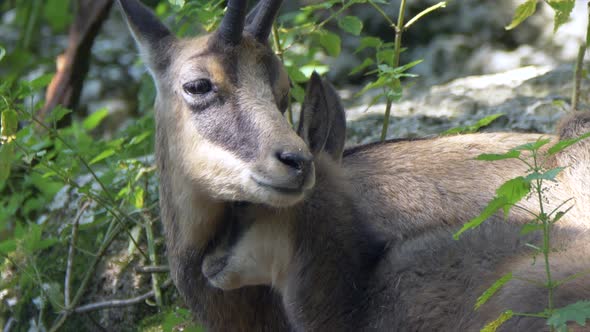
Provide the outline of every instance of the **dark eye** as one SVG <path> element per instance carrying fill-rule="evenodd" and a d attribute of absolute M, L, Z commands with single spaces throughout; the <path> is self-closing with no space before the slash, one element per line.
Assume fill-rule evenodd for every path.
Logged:
<path fill-rule="evenodd" d="M 183 90 L 187 93 L 191 95 L 200 95 L 208 93 L 212 91 L 213 90 L 213 86 L 211 81 L 207 79 L 199 79 L 194 81 L 193 81 L 183 84 Z"/>

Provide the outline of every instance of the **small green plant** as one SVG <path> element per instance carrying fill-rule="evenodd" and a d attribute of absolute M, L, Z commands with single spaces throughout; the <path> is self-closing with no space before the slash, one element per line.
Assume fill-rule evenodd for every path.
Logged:
<path fill-rule="evenodd" d="M 479 226 L 498 211 L 502 210 L 506 218 L 512 207 L 526 210 L 532 217 L 532 221 L 522 226 L 521 235 L 536 231 L 542 231 L 543 238 L 542 245 L 526 244 L 538 254 L 542 255 L 544 261 L 546 274 L 546 282 L 542 285 L 547 289 L 548 295 L 547 306 L 544 311 L 536 313 L 521 313 L 508 310 L 495 320 L 487 325 L 482 331 L 494 331 L 503 323 L 512 317 L 518 316 L 536 317 L 546 319 L 551 328 L 562 329 L 568 321 L 574 320 L 582 325 L 590 315 L 590 308 L 585 301 L 577 302 L 562 308 L 555 308 L 553 299 L 554 293 L 560 285 L 574 279 L 569 277 L 564 280 L 554 280 L 551 275 L 550 254 L 554 249 L 551 245 L 551 229 L 571 208 L 566 207 L 570 200 L 564 201 L 551 211 L 547 211 L 545 195 L 546 181 L 555 181 L 558 175 L 565 167 L 546 168 L 545 161 L 566 148 L 590 136 L 590 132 L 577 138 L 560 141 L 547 149 L 542 149 L 550 143 L 550 139 L 542 139 L 516 147 L 503 154 L 481 154 L 476 160 L 491 161 L 510 159 L 518 159 L 528 167 L 526 176 L 520 176 L 507 181 L 496 190 L 496 195 L 483 210 L 481 214 L 469 221 L 457 232 L 453 235 L 456 240 L 466 231 Z M 484 304 L 503 286 L 513 278 L 512 273 L 508 273 L 499 279 L 479 297 L 474 309 L 478 310 Z M 516 204 L 531 193 L 537 200 L 539 208 L 538 214 Z M 533 281 L 522 279 L 527 282 Z"/>
<path fill-rule="evenodd" d="M 363 38 L 356 52 L 369 48 L 374 50 L 375 59 L 367 58 L 358 66 L 351 71 L 351 74 L 355 74 L 373 66 L 377 68 L 367 73 L 369 75 L 375 74 L 377 78 L 369 83 L 360 91 L 356 94 L 359 96 L 372 89 L 381 89 L 381 92 L 372 99 L 368 106 L 369 107 L 384 98 L 386 102 L 386 106 L 380 141 L 384 141 L 387 134 L 392 104 L 401 99 L 403 91 L 402 79 L 407 78 L 416 77 L 415 74 L 408 73 L 408 70 L 422 62 L 422 60 L 416 60 L 400 66 L 400 56 L 402 52 L 402 37 L 404 32 L 409 29 L 412 25 L 425 16 L 438 9 L 447 6 L 445 1 L 439 2 L 423 10 L 406 22 L 404 17 L 406 9 L 406 0 L 400 1 L 397 23 L 394 22 L 383 10 L 379 5 L 387 2 L 372 0 L 366 1 L 387 21 L 394 32 L 393 42 L 389 42 L 373 36 Z"/>
<path fill-rule="evenodd" d="M 487 324 L 481 331 L 493 332 L 512 317 L 519 316 L 534 317 L 546 320 L 551 330 L 567 331 L 567 322 L 575 322 L 582 327 L 590 317 L 590 301 L 579 301 L 557 309 L 554 303 L 554 292 L 562 285 L 590 272 L 590 271 L 581 271 L 562 280 L 556 280 L 552 277 L 550 261 L 550 255 L 554 250 L 551 244 L 551 229 L 572 207 L 565 208 L 571 199 L 563 202 L 550 212 L 545 209 L 545 182 L 554 180 L 565 167 L 546 168 L 545 161 L 566 148 L 582 140 L 590 137 L 590 132 L 579 137 L 558 142 L 544 151 L 543 147 L 550 143 L 550 139 L 542 139 L 516 147 L 503 154 L 483 154 L 477 157 L 478 160 L 491 161 L 507 159 L 518 159 L 527 166 L 527 174 L 507 181 L 496 190 L 496 195 L 488 204 L 481 213 L 463 226 L 453 237 L 457 239 L 466 231 L 477 227 L 493 215 L 499 210 L 503 210 L 505 218 L 512 207 L 524 209 L 533 216 L 533 220 L 522 227 L 521 235 L 536 231 L 542 231 L 542 245 L 526 244 L 535 251 L 534 256 L 542 255 L 545 266 L 546 281 L 542 284 L 547 290 L 547 305 L 544 311 L 535 313 L 515 312 L 507 309 L 495 320 Z M 575 4 L 574 0 L 545 0 L 555 11 L 554 32 L 566 22 Z M 581 66 L 586 49 L 590 43 L 590 21 L 588 21 L 587 41 L 580 46 L 574 77 L 574 86 L 572 96 L 572 110 L 576 111 L 579 97 Z M 535 12 L 538 0 L 528 0 L 518 7 L 511 23 L 505 29 L 513 29 Z M 513 278 L 512 272 L 503 276 L 487 289 L 476 301 L 475 310 L 484 304 L 500 289 Z M 539 210 L 538 214 L 516 204 L 531 193 L 537 198 Z M 530 280 L 520 279 L 526 282 L 535 282 Z"/>
<path fill-rule="evenodd" d="M 34 112 L 41 104 L 33 102 L 33 97 L 52 79 L 49 73 L 31 81 L 22 79 L 8 80 L 0 83 L 0 201 L 0 271 L 5 276 L 0 283 L 0 291 L 15 300 L 13 305 L 0 304 L 0 314 L 9 316 L 24 328 L 32 316 L 36 327 L 57 330 L 80 308 L 97 267 L 104 259 L 114 240 L 126 236 L 133 250 L 129 257 L 138 256 L 150 265 L 158 263 L 150 224 L 156 215 L 156 192 L 154 167 L 145 158 L 153 149 L 153 118 L 146 116 L 113 138 L 96 138 L 93 133 L 109 115 L 106 109 L 99 110 L 80 121 L 74 121 L 70 126 L 57 129 L 54 124 L 71 111 L 63 108 L 56 108 L 42 123 Z M 142 239 L 137 229 L 147 231 L 147 237 Z M 147 243 L 148 253 L 143 250 L 139 242 Z M 155 287 L 159 291 L 161 282 L 154 278 Z M 67 211 L 77 211 L 71 216 Z"/>

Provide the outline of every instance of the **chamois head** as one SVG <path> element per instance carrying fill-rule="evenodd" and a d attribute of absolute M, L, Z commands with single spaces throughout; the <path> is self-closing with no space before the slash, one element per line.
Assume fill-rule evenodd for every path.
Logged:
<path fill-rule="evenodd" d="M 225 231 L 215 242 L 215 246 L 205 255 L 202 266 L 203 274 L 213 286 L 225 290 L 229 290 L 254 285 L 272 285 L 278 289 L 283 288 L 289 265 L 294 256 L 293 239 L 293 228 L 300 224 L 296 216 L 301 206 L 279 210 L 260 205 L 246 205 L 232 207 L 232 216 L 225 227 Z M 318 186 L 312 190 L 327 191 L 340 189 L 329 186 L 326 188 L 321 177 L 332 176 L 339 171 L 336 165 L 341 160 L 345 139 L 345 115 L 339 99 L 332 86 L 314 73 L 309 81 L 300 117 L 298 132 L 308 145 L 318 164 Z M 322 204 L 316 201 L 310 205 Z"/>
<path fill-rule="evenodd" d="M 262 0 L 246 18 L 247 0 L 228 0 L 226 13 L 218 29 L 213 33 L 196 38 L 178 39 L 160 22 L 152 12 L 137 0 L 118 0 L 127 21 L 157 87 L 156 111 L 157 131 L 157 150 L 161 171 L 171 173 L 187 182 L 191 181 L 195 187 L 214 199 L 263 203 L 277 207 L 292 205 L 302 199 L 304 191 L 312 187 L 315 180 L 312 156 L 306 144 L 291 128 L 282 115 L 288 103 L 289 79 L 281 63 L 271 50 L 267 41 L 272 24 L 280 6 L 280 0 Z"/>

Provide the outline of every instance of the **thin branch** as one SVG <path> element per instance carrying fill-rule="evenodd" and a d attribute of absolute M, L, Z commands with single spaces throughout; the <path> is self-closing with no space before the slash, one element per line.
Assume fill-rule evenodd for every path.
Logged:
<path fill-rule="evenodd" d="M 383 10 L 382 8 L 373 1 L 372 0 L 368 0 L 368 3 L 376 9 L 381 15 L 389 24 L 392 28 L 396 29 L 397 27 L 396 25 Z"/>
<path fill-rule="evenodd" d="M 410 26 L 421 18 L 438 9 L 446 7 L 446 3 L 447 2 L 443 1 L 438 3 L 427 8 L 419 13 L 407 22 L 403 28 L 404 29 L 408 29 Z"/>
<path fill-rule="evenodd" d="M 272 24 L 272 37 L 276 55 L 280 58 L 282 64 L 284 65 L 284 51 L 280 43 L 279 33 L 276 21 Z M 289 91 L 288 101 L 287 114 L 287 119 L 290 125 L 293 126 L 293 117 L 291 97 L 291 91 Z"/>
<path fill-rule="evenodd" d="M 516 316 L 528 317 L 543 318 L 548 318 L 547 314 L 543 313 L 536 313 L 538 314 L 530 313 L 524 313 L 514 312 L 513 315 Z"/>
<path fill-rule="evenodd" d="M 17 323 L 17 322 L 14 317 L 10 317 L 4 326 L 3 331 L 4 332 L 8 332 L 12 331 L 13 326 Z"/>
<path fill-rule="evenodd" d="M 70 294 L 71 284 L 71 280 L 75 250 L 75 246 L 77 241 L 78 235 L 79 221 L 82 215 L 85 211 L 90 205 L 89 201 L 85 201 L 75 217 L 72 226 L 72 231 L 70 244 L 68 252 L 68 257 L 67 262 L 65 279 L 64 284 L 64 293 L 65 307 L 69 307 L 71 298 Z"/>
<path fill-rule="evenodd" d="M 58 331 L 72 312 L 71 308 L 78 304 L 86 290 L 86 288 L 98 264 L 106 252 L 106 251 L 119 233 L 122 224 L 115 221 L 114 217 L 110 223 L 104 239 L 97 253 L 97 255 L 93 260 L 90 267 L 88 268 L 76 293 L 68 308 L 55 320 L 49 331 L 52 332 Z"/>
<path fill-rule="evenodd" d="M 575 67 L 574 74 L 574 86 L 572 90 L 571 105 L 572 111 L 577 111 L 579 103 L 580 97 L 580 93 L 582 77 L 584 56 L 586 51 L 586 45 L 583 43 L 579 48 Z"/>
<path fill-rule="evenodd" d="M 520 209 L 532 215 L 532 216 L 536 218 L 532 221 L 538 220 L 538 218 L 537 214 L 536 214 L 530 210 L 522 206 L 518 205 L 514 204 L 516 205 L 512 205 L 512 207 Z"/>
<path fill-rule="evenodd" d="M 114 308 L 128 306 L 132 305 L 137 304 L 145 300 L 154 296 L 155 294 L 154 289 L 139 296 L 127 299 L 119 300 L 113 300 L 107 301 L 88 304 L 75 308 L 72 312 L 78 313 L 82 313 L 92 311 L 100 310 L 110 308 Z M 161 290 L 165 288 L 172 284 L 171 279 L 167 279 L 161 286 Z"/>
<path fill-rule="evenodd" d="M 406 6 L 406 0 L 401 0 L 399 7 L 399 14 L 397 24 L 395 28 L 394 46 L 394 50 L 393 67 L 395 68 L 399 66 L 400 58 L 402 37 L 404 24 L 404 18 Z M 389 97 L 387 97 L 386 107 L 385 112 L 380 140 L 380 141 L 384 142 L 386 137 L 389 125 L 389 121 L 393 100 Z"/>
<path fill-rule="evenodd" d="M 52 135 L 69 149 L 74 152 L 74 154 L 77 158 L 84 166 L 86 168 L 105 194 L 115 210 L 127 219 L 138 225 L 138 222 L 122 211 L 116 205 L 116 201 L 109 190 L 107 190 L 106 186 L 90 166 L 90 164 L 78 153 L 76 149 L 72 146 L 62 137 L 59 134 L 56 130 L 48 126 L 33 115 L 31 115 L 31 119 L 38 125 Z M 123 228 L 123 229 L 137 248 L 140 253 L 145 259 L 149 259 L 148 257 L 139 246 L 127 228 Z M 103 205 L 118 222 L 123 223 L 120 217 L 107 207 L 107 203 Z"/>
<path fill-rule="evenodd" d="M 580 277 L 585 275 L 590 274 L 590 269 L 586 269 L 586 270 L 581 271 L 571 275 L 561 280 L 555 281 L 554 283 L 554 287 L 557 287 L 563 284 Z"/>
<path fill-rule="evenodd" d="M 542 287 L 546 287 L 546 284 L 542 282 L 532 279 L 521 277 L 512 277 L 516 280 L 519 280 L 525 282 L 526 282 Z"/>
<path fill-rule="evenodd" d="M 152 223 L 149 217 L 144 214 L 146 235 L 148 250 L 150 264 L 157 265 L 158 263 L 158 258 L 156 253 L 156 249 L 153 231 L 152 227 Z M 161 308 L 163 304 L 158 277 L 157 273 L 151 273 L 152 288 L 156 301 L 157 305 Z"/>

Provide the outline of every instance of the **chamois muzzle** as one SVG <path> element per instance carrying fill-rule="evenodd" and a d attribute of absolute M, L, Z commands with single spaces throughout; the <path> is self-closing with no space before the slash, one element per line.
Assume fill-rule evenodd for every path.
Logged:
<path fill-rule="evenodd" d="M 262 188 L 276 194 L 291 197 L 302 197 L 304 191 L 310 189 L 315 183 L 315 171 L 313 163 L 313 156 L 306 147 L 292 147 L 290 148 L 279 148 L 270 153 L 271 154 L 255 167 L 255 171 L 252 174 L 252 179 Z"/>

